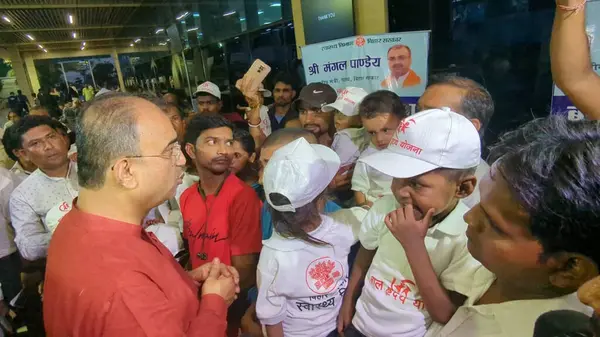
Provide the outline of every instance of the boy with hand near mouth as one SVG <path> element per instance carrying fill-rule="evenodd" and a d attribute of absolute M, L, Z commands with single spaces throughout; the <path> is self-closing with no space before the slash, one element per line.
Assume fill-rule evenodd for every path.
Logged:
<path fill-rule="evenodd" d="M 470 195 L 476 184 L 474 173 L 479 163 L 481 148 L 478 132 L 468 119 L 447 109 L 436 109 L 421 112 L 402 120 L 387 149 L 359 160 L 393 178 L 391 190 L 393 195 L 383 197 L 376 201 L 363 221 L 359 237 L 361 246 L 352 271 L 338 322 L 338 329 L 345 337 L 364 336 L 376 337 L 393 336 L 423 336 L 432 320 L 444 323 L 449 320 L 469 289 L 472 273 L 479 265 L 467 251 L 466 225 L 463 216 L 469 209 L 459 200 Z M 356 306 L 356 314 L 352 317 L 359 286 L 364 280 L 364 285 Z"/>
<path fill-rule="evenodd" d="M 356 165 L 352 178 L 352 188 L 357 206 L 362 206 L 368 209 L 372 206 L 374 201 L 383 196 L 391 194 L 390 186 L 393 178 L 361 162 L 360 159 L 377 152 L 386 149 L 395 132 L 401 120 L 408 116 L 406 107 L 401 100 L 399 96 L 392 92 L 387 90 L 382 90 L 370 94 L 365 97 L 360 104 L 358 109 L 362 124 L 367 133 L 370 138 L 370 144 L 361 154 L 359 160 Z"/>

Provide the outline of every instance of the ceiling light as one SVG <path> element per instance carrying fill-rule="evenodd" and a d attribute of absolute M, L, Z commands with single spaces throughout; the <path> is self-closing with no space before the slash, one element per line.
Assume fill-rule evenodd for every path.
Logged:
<path fill-rule="evenodd" d="M 30 34 L 26 34 L 26 37 L 32 41 L 36 40 L 34 38 L 34 36 L 33 38 Z"/>
<path fill-rule="evenodd" d="M 223 46 L 223 44 L 222 43 L 218 43 L 219 48 L 222 48 Z"/>
<path fill-rule="evenodd" d="M 234 14 L 237 12 L 235 11 L 229 11 L 231 12 L 227 12 L 223 14 L 223 17 L 229 16 Z"/>
<path fill-rule="evenodd" d="M 193 17 L 200 17 L 200 14 L 198 13 L 193 13 Z"/>
<path fill-rule="evenodd" d="M 85 48 L 85 46 L 82 46 L 81 48 L 82 52 Z"/>
<path fill-rule="evenodd" d="M 155 33 L 156 34 L 160 34 L 158 33 L 164 32 L 164 29 L 162 28 L 160 28 L 156 30 Z"/>
<path fill-rule="evenodd" d="M 46 53 L 49 52 L 45 49 L 42 50 Z"/>
<path fill-rule="evenodd" d="M 271 31 L 271 28 L 269 28 L 265 30 L 268 32 Z"/>
<path fill-rule="evenodd" d="M 133 42 L 131 45 L 130 43 L 130 47 L 134 47 L 134 46 Z"/>
<path fill-rule="evenodd" d="M 45 48 L 41 45 L 39 45 L 37 46 L 41 49 L 43 49 Z"/>
<path fill-rule="evenodd" d="M 84 40 L 82 43 L 83 46 L 86 46 L 86 42 Z"/>
<path fill-rule="evenodd" d="M 272 23 L 269 21 L 265 22 L 264 21 L 264 25 L 267 25 Z M 270 30 L 269 28 L 268 32 Z"/>
<path fill-rule="evenodd" d="M 75 40 L 77 38 L 77 34 L 78 33 L 74 32 L 73 31 L 72 36 Z"/>
<path fill-rule="evenodd" d="M 187 29 L 187 32 L 197 31 L 199 28 L 197 27 L 192 27 L 194 28 Z"/>
<path fill-rule="evenodd" d="M 165 41 L 169 42 L 171 39 L 169 38 Z"/>
<path fill-rule="evenodd" d="M 8 17 L 4 16 L 2 16 L 2 19 L 8 23 L 11 23 L 11 21 Z"/>
<path fill-rule="evenodd" d="M 246 18 L 245 17 L 241 17 L 239 20 L 239 21 L 243 22 L 241 21 L 246 21 Z"/>
<path fill-rule="evenodd" d="M 273 3 L 269 5 L 271 6 L 269 7 L 281 7 L 281 3 Z"/>
<path fill-rule="evenodd" d="M 74 24 L 74 20 L 73 15 L 69 14 L 68 16 L 69 22 L 70 24 Z"/>
<path fill-rule="evenodd" d="M 167 44 L 166 42 L 162 42 L 160 43 L 159 44 L 159 45 L 164 46 L 168 45 Z"/>
<path fill-rule="evenodd" d="M 260 10 L 256 13 L 260 15 L 264 14 L 264 11 L 263 10 Z"/>
<path fill-rule="evenodd" d="M 189 12 L 184 12 L 184 13 L 177 17 L 176 16 L 176 20 L 181 20 L 189 15 Z"/>
<path fill-rule="evenodd" d="M 138 39 L 134 40 L 134 43 L 138 43 L 142 40 L 140 38 L 136 38 Z"/>

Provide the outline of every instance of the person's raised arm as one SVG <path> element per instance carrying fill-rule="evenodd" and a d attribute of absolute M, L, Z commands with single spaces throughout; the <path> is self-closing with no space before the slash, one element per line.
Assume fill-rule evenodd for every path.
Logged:
<path fill-rule="evenodd" d="M 596 94 L 600 91 L 600 77 L 594 72 L 591 63 L 589 43 L 586 31 L 585 14 L 585 0 L 557 0 L 557 5 L 550 47 L 551 53 L 551 59 L 552 75 L 555 83 L 571 100 L 578 109 L 589 119 L 600 119 L 600 95 Z M 576 6 L 583 6 L 580 10 L 576 10 Z"/>

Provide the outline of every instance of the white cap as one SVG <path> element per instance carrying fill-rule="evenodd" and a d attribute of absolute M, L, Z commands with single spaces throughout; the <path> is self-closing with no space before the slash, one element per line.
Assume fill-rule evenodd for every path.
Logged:
<path fill-rule="evenodd" d="M 210 81 L 206 81 L 198 86 L 197 90 L 194 94 L 194 98 L 195 97 L 200 93 L 207 93 L 219 99 L 220 101 L 221 97 L 221 92 L 218 86 Z"/>
<path fill-rule="evenodd" d="M 481 153 L 481 142 L 478 132 L 472 122 L 463 116 L 452 111 L 448 108 L 422 111 L 402 120 L 394 136 L 386 149 L 360 159 L 359 160 L 385 174 L 397 178 L 411 178 L 439 168 L 462 169 L 474 168 L 479 165 Z"/>
<path fill-rule="evenodd" d="M 259 86 L 258 91 L 262 93 L 263 97 L 270 97 L 272 96 L 272 92 L 269 90 L 264 88 L 264 85 L 261 83 Z"/>
<path fill-rule="evenodd" d="M 368 94 L 364 89 L 356 87 L 347 87 L 339 94 L 335 102 L 327 105 L 323 106 L 322 110 L 326 113 L 335 109 L 339 111 L 343 114 L 349 117 L 355 116 L 359 115 L 358 106 L 361 102 Z"/>
<path fill-rule="evenodd" d="M 320 195 L 330 183 L 340 168 L 340 157 L 331 149 L 322 145 L 311 145 L 304 138 L 300 138 L 275 151 L 265 168 L 263 180 L 263 185 L 267 202 L 276 210 L 282 212 L 294 212 L 297 208 L 307 205 Z M 270 198 L 271 193 L 278 193 L 288 198 L 291 203 L 286 205 L 274 205 Z"/>

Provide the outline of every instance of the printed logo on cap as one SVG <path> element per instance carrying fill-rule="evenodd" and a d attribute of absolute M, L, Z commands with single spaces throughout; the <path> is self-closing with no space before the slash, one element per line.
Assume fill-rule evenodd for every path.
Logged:
<path fill-rule="evenodd" d="M 400 151 L 400 152 L 404 151 L 413 153 L 418 156 L 422 153 L 423 149 L 415 145 L 410 143 L 405 139 L 399 139 L 400 134 L 405 134 L 410 129 L 411 125 L 416 125 L 416 121 L 412 118 L 408 119 L 408 118 L 401 121 L 400 125 L 398 127 L 397 131 L 390 142 L 390 146 L 396 146 Z"/>

